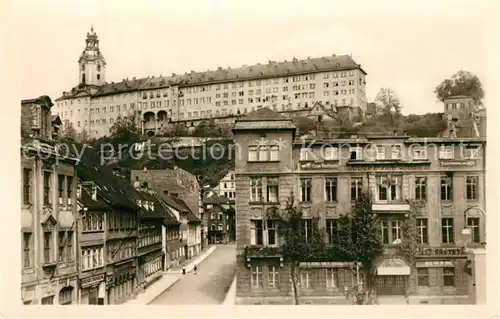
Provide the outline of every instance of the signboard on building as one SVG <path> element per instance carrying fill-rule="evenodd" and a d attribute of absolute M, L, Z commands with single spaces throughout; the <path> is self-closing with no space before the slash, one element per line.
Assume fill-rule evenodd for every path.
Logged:
<path fill-rule="evenodd" d="M 386 164 L 382 165 L 368 162 L 358 163 L 348 163 L 347 167 L 351 170 L 360 171 L 393 171 L 397 172 L 399 171 L 424 170 L 428 170 L 429 166 L 427 163 L 410 165 L 392 164 Z"/>
<path fill-rule="evenodd" d="M 466 255 L 465 248 L 463 247 L 451 247 L 447 248 L 418 248 L 415 255 L 418 257 L 443 256 L 455 256 L 465 257 Z"/>
<path fill-rule="evenodd" d="M 388 258 L 383 260 L 381 264 L 377 268 L 377 275 L 382 276 L 406 275 L 410 275 L 411 270 L 408 264 L 401 258 L 394 257 L 396 258 Z"/>
<path fill-rule="evenodd" d="M 299 264 L 299 268 L 342 268 L 353 267 L 355 263 L 349 262 L 302 262 L 300 263 Z"/>
<path fill-rule="evenodd" d="M 416 267 L 419 268 L 431 268 L 450 267 L 454 267 L 454 265 L 452 261 L 424 261 L 422 262 L 416 262 Z"/>
<path fill-rule="evenodd" d="M 307 162 L 305 163 L 300 163 L 300 169 L 305 170 L 324 169 L 334 169 L 338 168 L 338 163 L 336 162 Z"/>
<path fill-rule="evenodd" d="M 104 281 L 105 275 L 103 274 L 98 274 L 100 275 L 92 276 L 87 278 L 81 279 L 81 287 L 83 288 L 95 285 L 97 285 L 101 282 Z"/>
<path fill-rule="evenodd" d="M 473 160 L 441 160 L 440 162 L 440 166 L 447 167 L 451 166 L 455 166 L 470 167 L 475 165 L 477 163 Z"/>

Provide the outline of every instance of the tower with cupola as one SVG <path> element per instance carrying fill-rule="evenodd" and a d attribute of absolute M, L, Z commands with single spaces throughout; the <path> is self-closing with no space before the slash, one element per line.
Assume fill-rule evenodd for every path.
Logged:
<path fill-rule="evenodd" d="M 97 34 L 94 31 L 93 27 L 91 27 L 90 32 L 87 33 L 86 41 L 86 45 L 78 61 L 79 65 L 79 85 L 91 85 L 100 86 L 105 83 L 105 75 L 106 63 L 104 58 L 99 48 L 99 42 Z"/>

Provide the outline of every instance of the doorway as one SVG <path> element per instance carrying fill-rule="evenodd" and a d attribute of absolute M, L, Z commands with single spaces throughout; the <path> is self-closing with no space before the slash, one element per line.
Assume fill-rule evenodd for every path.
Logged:
<path fill-rule="evenodd" d="M 378 295 L 404 295 L 405 291 L 405 277 L 400 275 L 394 275 L 392 276 L 377 276 L 376 283 L 376 287 Z"/>

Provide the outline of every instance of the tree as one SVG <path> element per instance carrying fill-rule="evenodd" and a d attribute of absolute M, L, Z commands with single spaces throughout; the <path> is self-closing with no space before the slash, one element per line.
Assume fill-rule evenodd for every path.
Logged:
<path fill-rule="evenodd" d="M 388 88 L 381 88 L 375 99 L 376 110 L 376 114 L 385 116 L 389 121 L 390 125 L 394 127 L 398 123 L 396 122 L 401 115 L 401 111 L 402 105 L 401 107 L 400 101 L 396 94 L 392 89 Z"/>
<path fill-rule="evenodd" d="M 482 101 L 484 97 L 484 92 L 482 84 L 477 75 L 467 71 L 459 70 L 450 78 L 443 80 L 440 84 L 436 86 L 434 92 L 436 95 L 437 100 L 443 102 L 445 98 L 452 96 L 459 95 L 464 95 L 471 96 L 474 100 L 477 105 L 482 105 Z"/>
<path fill-rule="evenodd" d="M 357 274 L 361 270 L 364 284 L 358 283 L 351 293 L 354 297 L 357 304 L 368 304 L 373 302 L 374 294 L 374 288 L 376 276 L 376 260 L 383 254 L 383 243 L 382 243 L 377 214 L 372 211 L 372 194 L 366 191 L 362 191 L 355 203 L 350 219 L 351 240 L 347 243 L 347 247 L 351 252 L 351 257 L 357 266 Z"/>
<path fill-rule="evenodd" d="M 299 118 L 294 119 L 295 124 L 300 135 L 304 135 L 316 129 L 317 126 L 315 121 L 311 119 L 303 117 Z"/>
<path fill-rule="evenodd" d="M 122 144 L 129 146 L 139 141 L 141 134 L 136 124 L 135 118 L 132 114 L 128 116 L 119 116 L 109 130 L 110 134 L 109 138 L 115 147 L 118 147 L 118 145 Z"/>
<path fill-rule="evenodd" d="M 80 143 L 89 143 L 90 139 L 90 137 L 86 129 L 84 129 L 79 133 L 77 135 L 76 140 Z"/>
<path fill-rule="evenodd" d="M 288 201 L 282 216 L 275 216 L 278 220 L 278 231 L 283 241 L 280 247 L 285 261 L 289 266 L 293 297 L 294 297 L 294 304 L 298 305 L 300 302 L 298 288 L 299 264 L 304 261 L 319 260 L 324 253 L 325 247 L 324 236 L 318 225 L 318 218 L 314 218 L 310 219 L 312 232 L 306 235 L 303 220 L 303 213 L 293 202 L 293 196 Z"/>
<path fill-rule="evenodd" d="M 402 227 L 403 239 L 400 245 L 401 252 L 403 256 L 410 265 L 414 265 L 415 258 L 418 248 L 418 238 L 419 236 L 416 229 L 416 206 L 420 204 L 414 200 L 409 200 L 407 201 L 410 205 L 410 212 L 404 221 Z M 408 301 L 408 296 L 410 295 L 408 282 L 405 282 L 405 296 Z"/>
<path fill-rule="evenodd" d="M 72 123 L 68 120 L 64 120 L 63 124 L 63 128 L 61 132 L 61 136 L 63 139 L 67 139 L 76 140 L 77 138 L 77 133 Z"/>

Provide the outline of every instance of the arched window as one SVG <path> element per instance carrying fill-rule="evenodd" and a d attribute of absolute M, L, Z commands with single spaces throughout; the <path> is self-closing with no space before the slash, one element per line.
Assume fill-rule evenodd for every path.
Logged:
<path fill-rule="evenodd" d="M 100 74 L 97 74 L 97 80 L 100 80 Z"/>
<path fill-rule="evenodd" d="M 72 300 L 74 288 L 71 286 L 69 286 L 61 289 L 59 295 L 59 304 L 64 305 L 68 305 L 72 304 Z"/>

